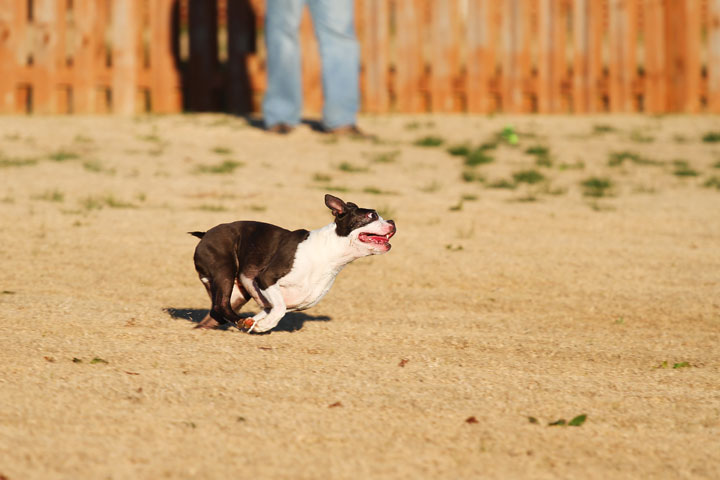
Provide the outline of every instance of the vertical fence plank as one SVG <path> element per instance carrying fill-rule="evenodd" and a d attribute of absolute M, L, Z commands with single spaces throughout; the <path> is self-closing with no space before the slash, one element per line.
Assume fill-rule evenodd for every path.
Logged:
<path fill-rule="evenodd" d="M 137 43 L 138 39 L 139 17 L 138 0 L 114 0 L 112 15 L 113 17 L 112 81 L 113 111 L 120 114 L 129 115 L 136 113 L 136 92 L 139 66 L 138 49 Z"/>
<path fill-rule="evenodd" d="M 593 113 L 603 111 L 602 92 L 601 87 L 603 83 L 603 37 L 604 29 L 603 0 L 588 0 L 588 32 L 587 85 L 587 97 L 588 111 Z"/>
<path fill-rule="evenodd" d="M 665 45 L 667 72 L 667 100 L 668 108 L 673 111 L 696 112 L 699 108 L 699 94 L 700 72 L 699 55 L 700 33 L 699 5 L 697 0 L 665 0 L 665 23 L 666 41 Z"/>
<path fill-rule="evenodd" d="M 94 44 L 98 41 L 93 34 L 93 24 L 98 20 L 96 16 L 97 12 L 96 6 L 98 2 L 94 0 L 75 0 L 74 4 L 77 35 L 78 40 L 73 62 L 74 112 L 79 113 L 92 113 L 95 102 L 94 95 L 95 91 L 94 86 L 95 66 L 93 60 L 93 50 L 98 47 Z"/>
<path fill-rule="evenodd" d="M 644 50 L 645 58 L 645 110 L 649 113 L 660 113 L 665 111 L 665 59 L 663 55 L 664 35 L 664 13 L 662 7 L 662 0 L 644 0 L 645 30 L 645 46 Z"/>
<path fill-rule="evenodd" d="M 720 113 L 720 0 L 709 0 L 708 9 L 709 22 L 708 41 L 708 56 L 707 60 L 708 78 L 708 111 L 712 113 Z"/>
<path fill-rule="evenodd" d="M 152 0 L 150 15 L 151 44 L 150 49 L 151 83 L 151 101 L 152 111 L 156 113 L 174 113 L 181 110 L 181 95 L 176 60 L 173 55 L 172 47 L 173 43 L 172 38 L 173 33 L 175 0 Z"/>
<path fill-rule="evenodd" d="M 17 60 L 19 45 L 20 34 L 22 30 L 23 20 L 28 16 L 24 8 L 27 4 L 12 0 L 0 0 L 0 113 L 15 113 L 17 81 L 19 64 Z"/>
<path fill-rule="evenodd" d="M 490 111 L 489 92 L 489 80 L 493 72 L 493 67 L 490 52 L 490 4 L 493 0 L 470 0 L 468 6 L 466 38 L 468 48 L 467 59 L 467 108 L 470 113 L 486 113 Z"/>
<path fill-rule="evenodd" d="M 700 0 L 686 0 L 685 7 L 686 11 L 685 15 L 686 21 L 684 32 L 686 36 L 685 45 L 686 46 L 685 55 L 686 59 L 684 75 L 686 79 L 685 92 L 682 110 L 688 113 L 696 113 L 700 111 L 700 95 L 701 73 L 700 53 L 701 43 L 701 31 Z"/>
<path fill-rule="evenodd" d="M 504 31 L 503 40 L 505 52 L 502 70 L 503 79 L 502 84 L 502 96 L 503 110 L 510 113 L 519 113 L 523 111 L 524 103 L 523 81 L 527 68 L 529 57 L 524 46 L 524 35 L 528 33 L 523 31 L 524 24 L 523 19 L 527 18 L 528 13 L 524 0 L 508 0 L 505 4 L 505 8 L 503 12 L 503 27 Z"/>
<path fill-rule="evenodd" d="M 433 112 L 450 112 L 455 111 L 455 103 L 453 83 L 457 75 L 459 65 L 458 38 L 458 6 L 456 1 L 446 2 L 442 0 L 432 0 L 431 29 L 431 76 L 430 80 L 431 106 Z"/>
<path fill-rule="evenodd" d="M 396 16 L 395 31 L 396 49 L 395 74 L 393 87 L 396 99 L 395 106 L 398 112 L 417 113 L 424 111 L 424 104 L 420 89 L 420 82 L 423 74 L 422 67 L 421 30 L 422 26 L 421 17 L 421 7 L 418 0 L 396 0 Z"/>
<path fill-rule="evenodd" d="M 388 0 L 364 0 L 360 13 L 363 17 L 362 44 L 362 52 L 364 76 L 363 83 L 363 103 L 365 111 L 373 113 L 387 112 L 389 108 L 389 97 L 387 89 L 388 83 L 388 63 L 389 59 L 388 52 L 389 33 Z"/>
<path fill-rule="evenodd" d="M 228 32 L 228 76 L 226 85 L 228 108 L 231 113 L 242 114 L 252 112 L 254 108 L 252 92 L 253 88 L 249 73 L 249 56 L 256 52 L 256 40 L 255 17 L 251 6 L 248 0 L 228 0 L 227 6 Z"/>
<path fill-rule="evenodd" d="M 552 50 L 554 45 L 553 38 L 553 18 L 552 14 L 553 10 L 553 0 L 539 0 L 538 7 L 538 53 L 537 68 L 538 72 L 537 79 L 538 113 L 548 113 L 553 111 L 553 103 L 551 98 L 552 86 L 552 66 L 551 62 Z"/>
<path fill-rule="evenodd" d="M 58 9 L 59 3 L 55 0 L 34 0 L 35 32 L 33 47 L 32 83 L 33 91 L 33 112 L 44 114 L 57 112 L 58 106 L 58 90 L 55 84 L 60 54 L 58 36 Z"/>
<path fill-rule="evenodd" d="M 591 77 L 588 76 L 589 66 L 588 62 L 589 58 L 590 42 L 590 38 L 591 32 L 589 28 L 589 0 L 576 0 L 574 5 L 573 16 L 574 55 L 573 62 L 573 83 L 572 87 L 573 109 L 573 113 L 586 113 L 589 109 L 589 81 Z"/>
<path fill-rule="evenodd" d="M 201 0 L 189 0 L 189 26 L 190 54 L 187 75 L 187 106 L 190 110 L 199 111 L 207 111 L 215 108 L 213 93 L 214 82 L 217 73 L 218 55 L 217 28 L 217 5 L 215 1 Z"/>
<path fill-rule="evenodd" d="M 637 32 L 636 28 L 637 22 L 635 0 L 611 0 L 610 9 L 610 29 L 611 33 L 610 50 L 610 112 L 626 112 L 633 111 L 633 83 L 636 77 L 637 68 L 635 51 L 637 42 Z"/>

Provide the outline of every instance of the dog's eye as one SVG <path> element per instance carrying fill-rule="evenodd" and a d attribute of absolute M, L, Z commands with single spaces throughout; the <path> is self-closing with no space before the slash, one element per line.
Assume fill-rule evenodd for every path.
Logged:
<path fill-rule="evenodd" d="M 374 212 L 372 212 L 367 214 L 367 218 L 371 219 L 375 219 L 377 218 L 377 214 Z"/>

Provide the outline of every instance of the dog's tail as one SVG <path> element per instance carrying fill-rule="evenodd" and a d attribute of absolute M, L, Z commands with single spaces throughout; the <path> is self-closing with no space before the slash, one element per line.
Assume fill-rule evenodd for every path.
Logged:
<path fill-rule="evenodd" d="M 206 232 L 195 231 L 193 232 L 186 232 L 189 234 L 198 238 L 202 239 Z"/>

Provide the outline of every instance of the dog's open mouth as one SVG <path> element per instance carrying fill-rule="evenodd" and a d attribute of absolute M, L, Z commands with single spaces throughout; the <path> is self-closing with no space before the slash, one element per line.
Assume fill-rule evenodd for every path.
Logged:
<path fill-rule="evenodd" d="M 390 238 L 393 236 L 394 232 L 390 232 L 384 235 L 375 234 L 363 232 L 359 234 L 358 238 L 362 243 L 380 244 L 384 245 L 389 243 Z"/>

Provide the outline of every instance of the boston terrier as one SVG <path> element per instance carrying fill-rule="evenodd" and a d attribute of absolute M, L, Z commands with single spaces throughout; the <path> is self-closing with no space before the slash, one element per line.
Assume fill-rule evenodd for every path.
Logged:
<path fill-rule="evenodd" d="M 197 272 L 211 299 L 212 309 L 196 328 L 215 328 L 228 322 L 242 330 L 260 333 L 273 329 L 287 312 L 307 309 L 318 303 L 330 289 L 337 274 L 349 263 L 358 258 L 388 252 L 391 247 L 389 240 L 397 232 L 394 220 L 385 220 L 374 210 L 359 207 L 355 204 L 327 194 L 324 202 L 335 217 L 334 222 L 324 227 L 310 231 L 304 229 L 292 231 L 270 224 L 252 221 L 240 221 L 218 225 L 205 232 L 188 232 L 201 239 L 195 250 L 194 261 Z M 243 319 L 236 313 L 251 297 L 264 309 L 251 318 Z"/>

